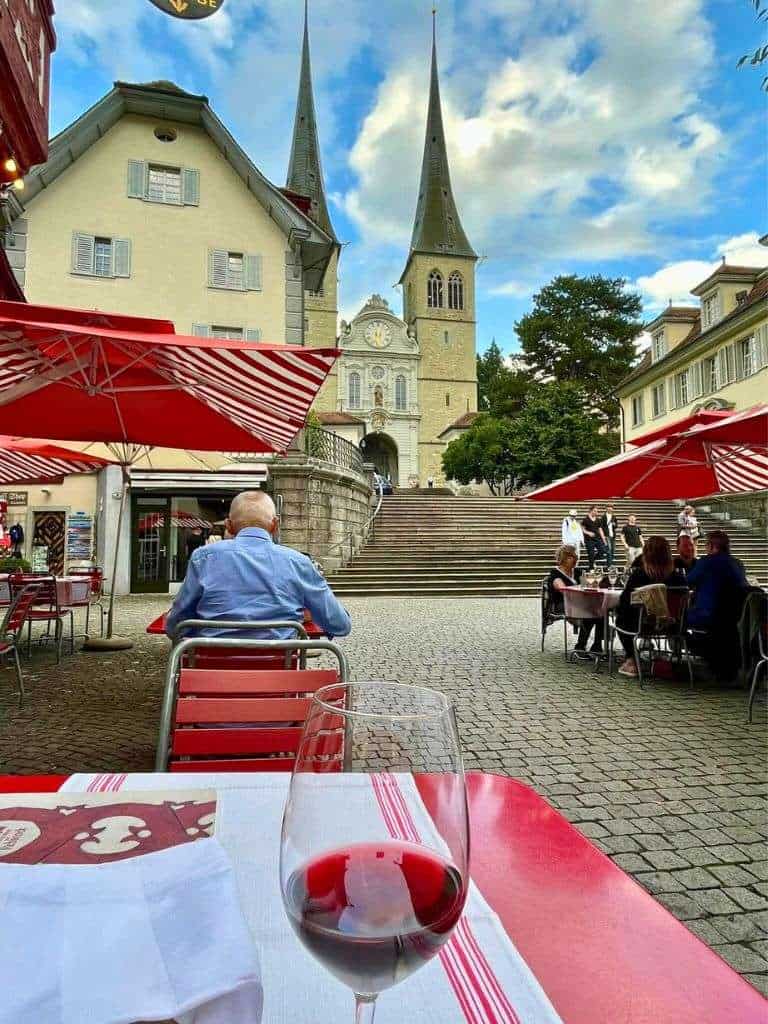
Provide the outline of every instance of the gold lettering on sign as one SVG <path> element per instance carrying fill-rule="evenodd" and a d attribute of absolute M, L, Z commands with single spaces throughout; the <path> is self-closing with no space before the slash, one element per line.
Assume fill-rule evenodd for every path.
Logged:
<path fill-rule="evenodd" d="M 183 0 L 169 0 L 169 2 L 176 12 L 180 15 L 184 13 L 188 6 L 188 3 Z"/>

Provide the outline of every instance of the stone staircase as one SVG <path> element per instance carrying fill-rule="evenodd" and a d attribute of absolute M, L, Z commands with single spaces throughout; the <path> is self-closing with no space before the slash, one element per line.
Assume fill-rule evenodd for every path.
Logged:
<path fill-rule="evenodd" d="M 561 522 L 572 503 L 542 503 L 508 498 L 456 497 L 450 491 L 426 490 L 399 491 L 384 498 L 373 538 L 350 564 L 329 576 L 329 582 L 339 596 L 457 597 L 538 595 L 541 580 L 553 562 L 553 554 L 560 541 Z M 732 552 L 744 562 L 748 575 L 757 576 L 762 584 L 768 583 L 768 546 L 763 536 L 719 521 L 700 511 L 699 520 L 702 531 L 726 527 L 732 538 Z M 620 527 L 633 511 L 646 536 L 660 533 L 674 543 L 678 507 L 670 502 L 643 502 L 620 500 L 613 502 Z M 617 541 L 617 561 L 623 564 L 625 551 Z M 585 514 L 589 503 L 577 504 L 580 516 Z"/>

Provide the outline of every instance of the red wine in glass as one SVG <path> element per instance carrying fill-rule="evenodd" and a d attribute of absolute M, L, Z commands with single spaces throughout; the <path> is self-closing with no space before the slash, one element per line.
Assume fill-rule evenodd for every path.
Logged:
<path fill-rule="evenodd" d="M 284 888 L 284 902 L 290 922 L 304 945 L 332 974 L 356 992 L 375 995 L 397 983 L 430 960 L 447 941 L 462 912 L 467 891 L 461 874 L 452 864 L 428 848 L 411 843 L 389 840 L 354 844 L 322 854 L 292 873 Z"/>

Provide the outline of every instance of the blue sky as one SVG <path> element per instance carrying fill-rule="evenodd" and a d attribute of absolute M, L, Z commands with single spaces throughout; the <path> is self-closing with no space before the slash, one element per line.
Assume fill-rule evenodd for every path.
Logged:
<path fill-rule="evenodd" d="M 642 291 L 649 317 L 670 299 L 681 301 L 724 253 L 731 262 L 768 265 L 768 250 L 756 245 L 765 225 L 765 98 L 757 71 L 735 69 L 739 56 L 762 42 L 749 0 L 646 0 L 642 5 L 605 0 L 444 0 L 439 4 L 438 31 L 443 102 L 454 187 L 465 228 L 478 253 L 478 348 L 483 351 L 493 336 L 509 352 L 517 347 L 513 323 L 530 308 L 532 295 L 556 273 L 600 273 L 624 277 Z M 428 86 L 431 4 L 406 0 L 310 0 L 312 55 L 327 190 L 338 236 L 345 244 L 341 267 L 341 316 L 351 317 L 371 292 L 379 291 L 400 311 L 397 282 L 406 255 L 417 191 Z M 179 22 L 160 13 L 146 0 L 59 0 L 56 21 L 59 43 L 53 62 L 51 129 L 58 132 L 108 90 L 114 80 L 171 79 L 190 91 L 204 93 L 263 172 L 279 185 L 285 181 L 301 44 L 302 0 L 227 0 L 219 13 L 204 22 Z"/>

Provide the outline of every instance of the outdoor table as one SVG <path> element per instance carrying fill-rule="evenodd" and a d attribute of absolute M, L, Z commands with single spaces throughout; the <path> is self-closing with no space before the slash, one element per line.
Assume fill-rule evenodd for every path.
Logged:
<path fill-rule="evenodd" d="M 568 586 L 563 589 L 565 613 L 566 617 L 575 619 L 588 618 L 598 619 L 602 617 L 604 621 L 604 650 L 608 652 L 609 640 L 609 622 L 610 612 L 617 607 L 622 593 L 622 589 L 594 589 L 581 586 Z"/>
<path fill-rule="evenodd" d="M 472 833 L 472 877 L 536 976 L 565 1024 L 765 1024 L 768 1006 L 762 995 L 579 832 L 531 788 L 515 780 L 481 772 L 467 774 Z M 55 791 L 65 779 L 60 776 L 0 776 L 0 792 Z M 417 775 L 418 790 L 430 813 L 435 813 L 439 797 L 439 778 Z M 168 789 L 192 787 L 194 779 L 168 774 Z M 131 775 L 106 777 L 116 780 L 112 790 L 131 791 Z"/>
<path fill-rule="evenodd" d="M 146 629 L 146 633 L 152 635 L 165 635 L 165 626 L 168 612 L 165 612 L 149 623 Z M 303 624 L 309 639 L 320 639 L 327 635 L 310 619 L 305 619 Z"/>
<path fill-rule="evenodd" d="M 88 603 L 90 596 L 91 583 L 89 578 L 78 576 L 63 576 L 56 579 L 58 602 L 60 607 L 80 606 Z M 10 601 L 10 589 L 7 575 L 0 576 L 0 605 L 8 605 Z"/>

